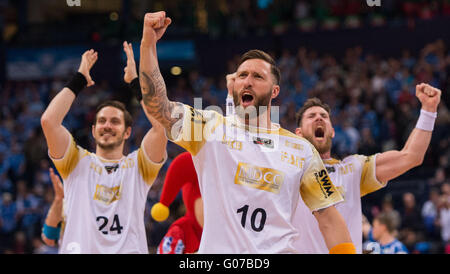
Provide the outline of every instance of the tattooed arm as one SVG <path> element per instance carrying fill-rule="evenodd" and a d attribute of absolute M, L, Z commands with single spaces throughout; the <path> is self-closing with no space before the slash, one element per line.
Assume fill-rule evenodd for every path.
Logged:
<path fill-rule="evenodd" d="M 159 69 L 156 47 L 156 42 L 161 38 L 171 21 L 171 19 L 165 16 L 165 11 L 153 13 L 146 13 L 144 20 L 144 24 L 143 37 L 141 42 L 140 57 L 140 82 L 144 107 L 147 113 L 157 120 L 166 130 L 168 137 L 172 139 L 172 128 L 175 123 L 183 119 L 183 109 L 182 104 L 175 102 L 169 101 L 165 83 Z"/>

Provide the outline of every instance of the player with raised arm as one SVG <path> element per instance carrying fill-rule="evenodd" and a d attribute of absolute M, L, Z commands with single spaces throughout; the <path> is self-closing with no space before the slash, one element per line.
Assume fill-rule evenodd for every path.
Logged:
<path fill-rule="evenodd" d="M 277 124 L 271 122 L 271 100 L 279 94 L 280 89 L 278 83 L 281 76 L 272 58 L 262 51 L 252 50 L 243 55 L 237 72 L 233 96 L 236 107 L 236 115 L 225 117 L 214 111 L 201 111 L 168 99 L 164 80 L 159 70 L 156 48 L 156 44 L 172 21 L 162 12 L 145 14 L 143 36 L 141 43 L 140 77 L 144 108 L 163 125 L 170 140 L 181 146 L 191 153 L 197 173 L 204 206 L 204 226 L 199 253 L 295 253 L 294 243 L 299 236 L 291 221 L 299 200 L 303 199 L 317 219 L 323 236 L 331 253 L 354 253 L 354 248 L 344 220 L 333 205 L 344 200 L 329 179 L 318 153 L 309 142 L 283 129 Z"/>
<path fill-rule="evenodd" d="M 153 120 L 151 130 L 145 135 L 139 149 L 127 155 L 123 155 L 125 141 L 130 137 L 132 118 L 122 102 L 114 101 L 107 101 L 98 106 L 92 128 L 92 134 L 96 143 L 96 152 L 92 153 L 78 146 L 72 136 L 62 123 L 78 93 L 87 86 L 95 84 L 90 75 L 90 70 L 97 60 L 98 54 L 93 50 L 88 50 L 83 55 L 78 72 L 73 78 L 51 101 L 41 118 L 41 123 L 48 147 L 50 157 L 64 181 L 64 198 L 65 202 L 64 213 L 66 217 L 65 229 L 59 252 L 64 253 L 148 253 L 148 249 L 144 221 L 144 211 L 148 192 L 166 158 L 166 140 L 163 127 Z M 134 72 L 137 77 L 134 60 L 130 60 L 131 45 L 125 42 L 124 47 L 128 60 L 125 74 Z M 127 65 L 134 64 L 134 69 Z"/>
<path fill-rule="evenodd" d="M 342 160 L 338 160 L 331 157 L 332 138 L 334 137 L 334 129 L 331 122 L 329 106 L 316 98 L 308 99 L 297 114 L 297 125 L 296 134 L 309 140 L 317 149 L 327 169 L 332 181 L 345 198 L 345 202 L 335 205 L 345 220 L 358 253 L 362 253 L 362 220 L 361 197 L 385 186 L 388 181 L 401 175 L 422 163 L 431 139 L 434 123 L 437 116 L 437 109 L 440 101 L 441 91 L 427 84 L 423 83 L 416 86 L 416 96 L 423 106 L 415 128 L 411 133 L 406 143 L 402 149 L 389 151 L 368 156 L 364 155 L 350 155 Z M 316 220 L 308 214 L 308 208 L 300 201 L 294 221 L 302 230 L 300 241 L 296 242 L 296 248 L 302 253 L 327 253 L 327 244 L 322 240 Z"/>

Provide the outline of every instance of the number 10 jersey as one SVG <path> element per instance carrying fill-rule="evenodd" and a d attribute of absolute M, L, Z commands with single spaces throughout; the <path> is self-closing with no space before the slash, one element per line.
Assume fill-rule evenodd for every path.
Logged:
<path fill-rule="evenodd" d="M 310 143 L 276 124 L 270 129 L 247 127 L 238 121 L 236 116 L 225 117 L 214 111 L 200 111 L 184 105 L 184 116 L 171 132 L 172 140 L 190 152 L 195 166 L 204 205 L 204 224 L 199 253 L 296 253 L 293 243 L 298 237 L 297 228 L 292 225 L 292 219 L 299 199 L 303 199 L 311 211 L 322 209 L 342 201 L 342 197 L 332 184 L 318 153 Z"/>

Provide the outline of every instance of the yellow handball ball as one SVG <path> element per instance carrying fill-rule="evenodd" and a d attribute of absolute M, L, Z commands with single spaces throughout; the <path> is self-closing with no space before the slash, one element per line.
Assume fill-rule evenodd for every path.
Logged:
<path fill-rule="evenodd" d="M 169 208 L 161 203 L 159 202 L 153 206 L 151 210 L 151 214 L 153 218 L 154 219 L 159 222 L 161 222 L 167 219 L 169 215 Z"/>

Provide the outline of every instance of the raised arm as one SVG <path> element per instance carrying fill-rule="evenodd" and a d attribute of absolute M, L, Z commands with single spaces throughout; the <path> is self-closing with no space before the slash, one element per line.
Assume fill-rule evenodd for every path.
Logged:
<path fill-rule="evenodd" d="M 142 141 L 142 147 L 145 151 L 146 155 L 150 158 L 150 160 L 156 163 L 163 161 L 166 153 L 167 140 L 164 129 L 161 124 L 152 117 L 147 111 L 142 102 L 142 98 L 137 71 L 132 44 L 125 41 L 123 45 L 127 58 L 127 64 L 124 70 L 124 80 L 130 87 L 134 94 L 134 89 L 140 89 L 135 93 L 138 95 L 138 99 L 145 112 L 146 116 L 152 125 L 152 127 L 147 133 L 144 137 Z"/>
<path fill-rule="evenodd" d="M 426 152 L 430 143 L 435 119 L 437 115 L 437 110 L 441 95 L 441 91 L 427 84 L 422 83 L 416 86 L 416 96 L 422 104 L 421 113 L 416 127 L 414 128 L 402 150 L 398 151 L 389 151 L 379 154 L 376 158 L 376 177 L 381 182 L 386 182 L 401 175 L 411 169 L 422 164 Z"/>
<path fill-rule="evenodd" d="M 57 225 L 62 221 L 63 202 L 64 194 L 63 187 L 62 183 L 59 178 L 54 172 L 52 168 L 50 168 L 50 178 L 52 182 L 54 191 L 54 199 L 48 212 L 45 221 L 43 231 L 41 237 L 45 244 L 49 246 L 55 246 L 57 241 L 59 237 L 60 230 Z"/>
<path fill-rule="evenodd" d="M 171 18 L 167 17 L 164 11 L 153 13 L 146 13 L 144 20 L 143 38 L 141 42 L 140 55 L 140 82 L 144 107 L 147 113 L 156 119 L 165 129 L 168 136 L 172 137 L 172 127 L 175 123 L 183 118 L 182 105 L 178 103 L 170 101 L 167 96 L 167 92 L 165 83 L 159 69 L 156 47 L 156 43 L 162 36 L 171 22 Z"/>
<path fill-rule="evenodd" d="M 90 75 L 90 70 L 97 60 L 98 56 L 97 52 L 91 49 L 85 52 L 82 56 L 82 60 L 78 72 L 69 84 L 65 87 L 54 97 L 41 117 L 41 124 L 48 146 L 50 156 L 56 159 L 62 158 L 69 144 L 69 132 L 62 124 L 64 118 L 67 114 L 78 92 L 83 88 L 87 86 L 91 86 L 95 84 Z"/>
<path fill-rule="evenodd" d="M 234 106 L 233 95 L 234 85 L 236 77 L 236 73 L 234 73 L 226 75 L 226 80 L 228 95 L 227 93 L 226 104 L 226 116 L 233 115 L 234 115 L 235 105 Z"/>

